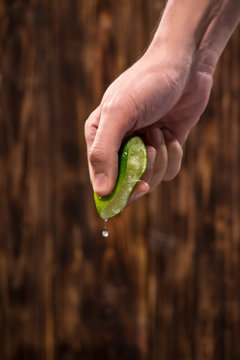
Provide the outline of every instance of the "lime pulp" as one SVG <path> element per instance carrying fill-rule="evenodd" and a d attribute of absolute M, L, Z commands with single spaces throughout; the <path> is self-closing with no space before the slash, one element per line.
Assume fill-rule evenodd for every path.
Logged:
<path fill-rule="evenodd" d="M 124 209 L 131 194 L 137 183 L 141 178 L 146 170 L 147 164 L 147 153 L 146 148 L 143 141 L 139 136 L 135 136 L 130 139 L 124 143 L 119 152 L 119 171 L 118 176 L 115 187 L 112 193 L 106 196 L 100 196 L 94 193 L 95 202 L 97 210 L 101 218 L 106 219 L 113 217 L 118 214 Z"/>

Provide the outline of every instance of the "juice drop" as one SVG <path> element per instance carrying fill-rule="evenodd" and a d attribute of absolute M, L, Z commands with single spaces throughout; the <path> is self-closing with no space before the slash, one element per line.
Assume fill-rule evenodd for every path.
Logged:
<path fill-rule="evenodd" d="M 104 230 L 102 232 L 102 236 L 104 237 L 108 237 L 109 236 L 109 232 L 107 230 L 107 219 L 105 219 L 104 222 Z"/>

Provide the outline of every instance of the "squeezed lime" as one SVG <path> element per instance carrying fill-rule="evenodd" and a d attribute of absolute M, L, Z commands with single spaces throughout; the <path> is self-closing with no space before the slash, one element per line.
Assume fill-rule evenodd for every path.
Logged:
<path fill-rule="evenodd" d="M 106 219 L 113 217 L 121 212 L 125 207 L 129 198 L 137 183 L 141 178 L 146 170 L 147 164 L 147 151 L 144 143 L 142 139 L 138 136 L 134 136 L 124 143 L 121 148 L 119 152 L 119 170 L 117 179 L 116 184 L 112 193 L 106 196 L 100 196 L 94 193 L 94 197 L 97 210 L 101 218 Z"/>

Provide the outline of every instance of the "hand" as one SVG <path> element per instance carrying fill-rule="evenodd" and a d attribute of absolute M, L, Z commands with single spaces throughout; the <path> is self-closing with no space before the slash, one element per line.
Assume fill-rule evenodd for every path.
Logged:
<path fill-rule="evenodd" d="M 240 8 L 239 1 L 233 0 L 225 0 L 220 2 L 216 0 L 187 0 L 182 3 L 176 0 L 168 0 L 158 28 L 150 46 L 142 58 L 110 85 L 97 109 L 90 116 L 86 123 L 85 134 L 87 143 L 90 177 L 93 185 L 94 191 L 100 195 L 106 195 L 112 191 L 116 179 L 118 167 L 118 151 L 123 140 L 135 134 L 141 134 L 147 146 L 148 156 L 148 167 L 143 179 L 136 188 L 132 197 L 134 199 L 153 189 L 163 180 L 169 180 L 175 177 L 181 167 L 182 151 L 182 145 L 186 139 L 192 126 L 198 121 L 207 104 L 212 85 L 212 74 L 220 56 L 230 36 L 240 21 Z"/>
<path fill-rule="evenodd" d="M 198 121 L 207 104 L 212 84 L 212 71 L 208 71 L 199 64 L 195 63 L 189 58 L 174 63 L 170 57 L 159 54 L 159 50 L 155 48 L 149 48 L 142 58 L 115 80 L 106 91 L 98 108 L 91 114 L 86 122 L 85 128 L 90 176 L 95 192 L 102 196 L 110 193 L 115 185 L 118 169 L 118 151 L 124 139 L 137 134 L 141 135 L 147 147 L 148 159 L 147 169 L 142 180 L 135 189 L 131 197 L 130 202 L 139 198 L 147 192 L 152 190 L 163 180 L 172 180 L 180 170 L 183 152 L 182 145 L 186 139 L 192 126 Z M 163 55 L 168 52 L 162 51 Z"/>

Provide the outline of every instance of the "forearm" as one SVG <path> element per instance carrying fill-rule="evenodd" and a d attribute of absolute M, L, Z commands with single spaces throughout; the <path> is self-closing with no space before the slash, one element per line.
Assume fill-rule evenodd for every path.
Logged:
<path fill-rule="evenodd" d="M 240 0 L 225 0 L 221 9 L 218 15 L 212 21 L 205 32 L 197 51 L 199 64 L 201 61 L 201 66 L 210 66 L 214 70 L 217 63 L 225 47 L 233 32 L 239 23 L 240 21 Z"/>
<path fill-rule="evenodd" d="M 217 62 L 226 44 L 235 28 L 238 24 L 240 20 L 240 0 L 169 0 L 164 11 L 160 24 L 152 42 L 151 46 L 159 48 L 166 48 L 167 53 L 176 58 L 176 53 L 180 58 L 188 56 L 194 59 L 197 55 L 201 60 L 207 67 L 214 69 Z"/>

